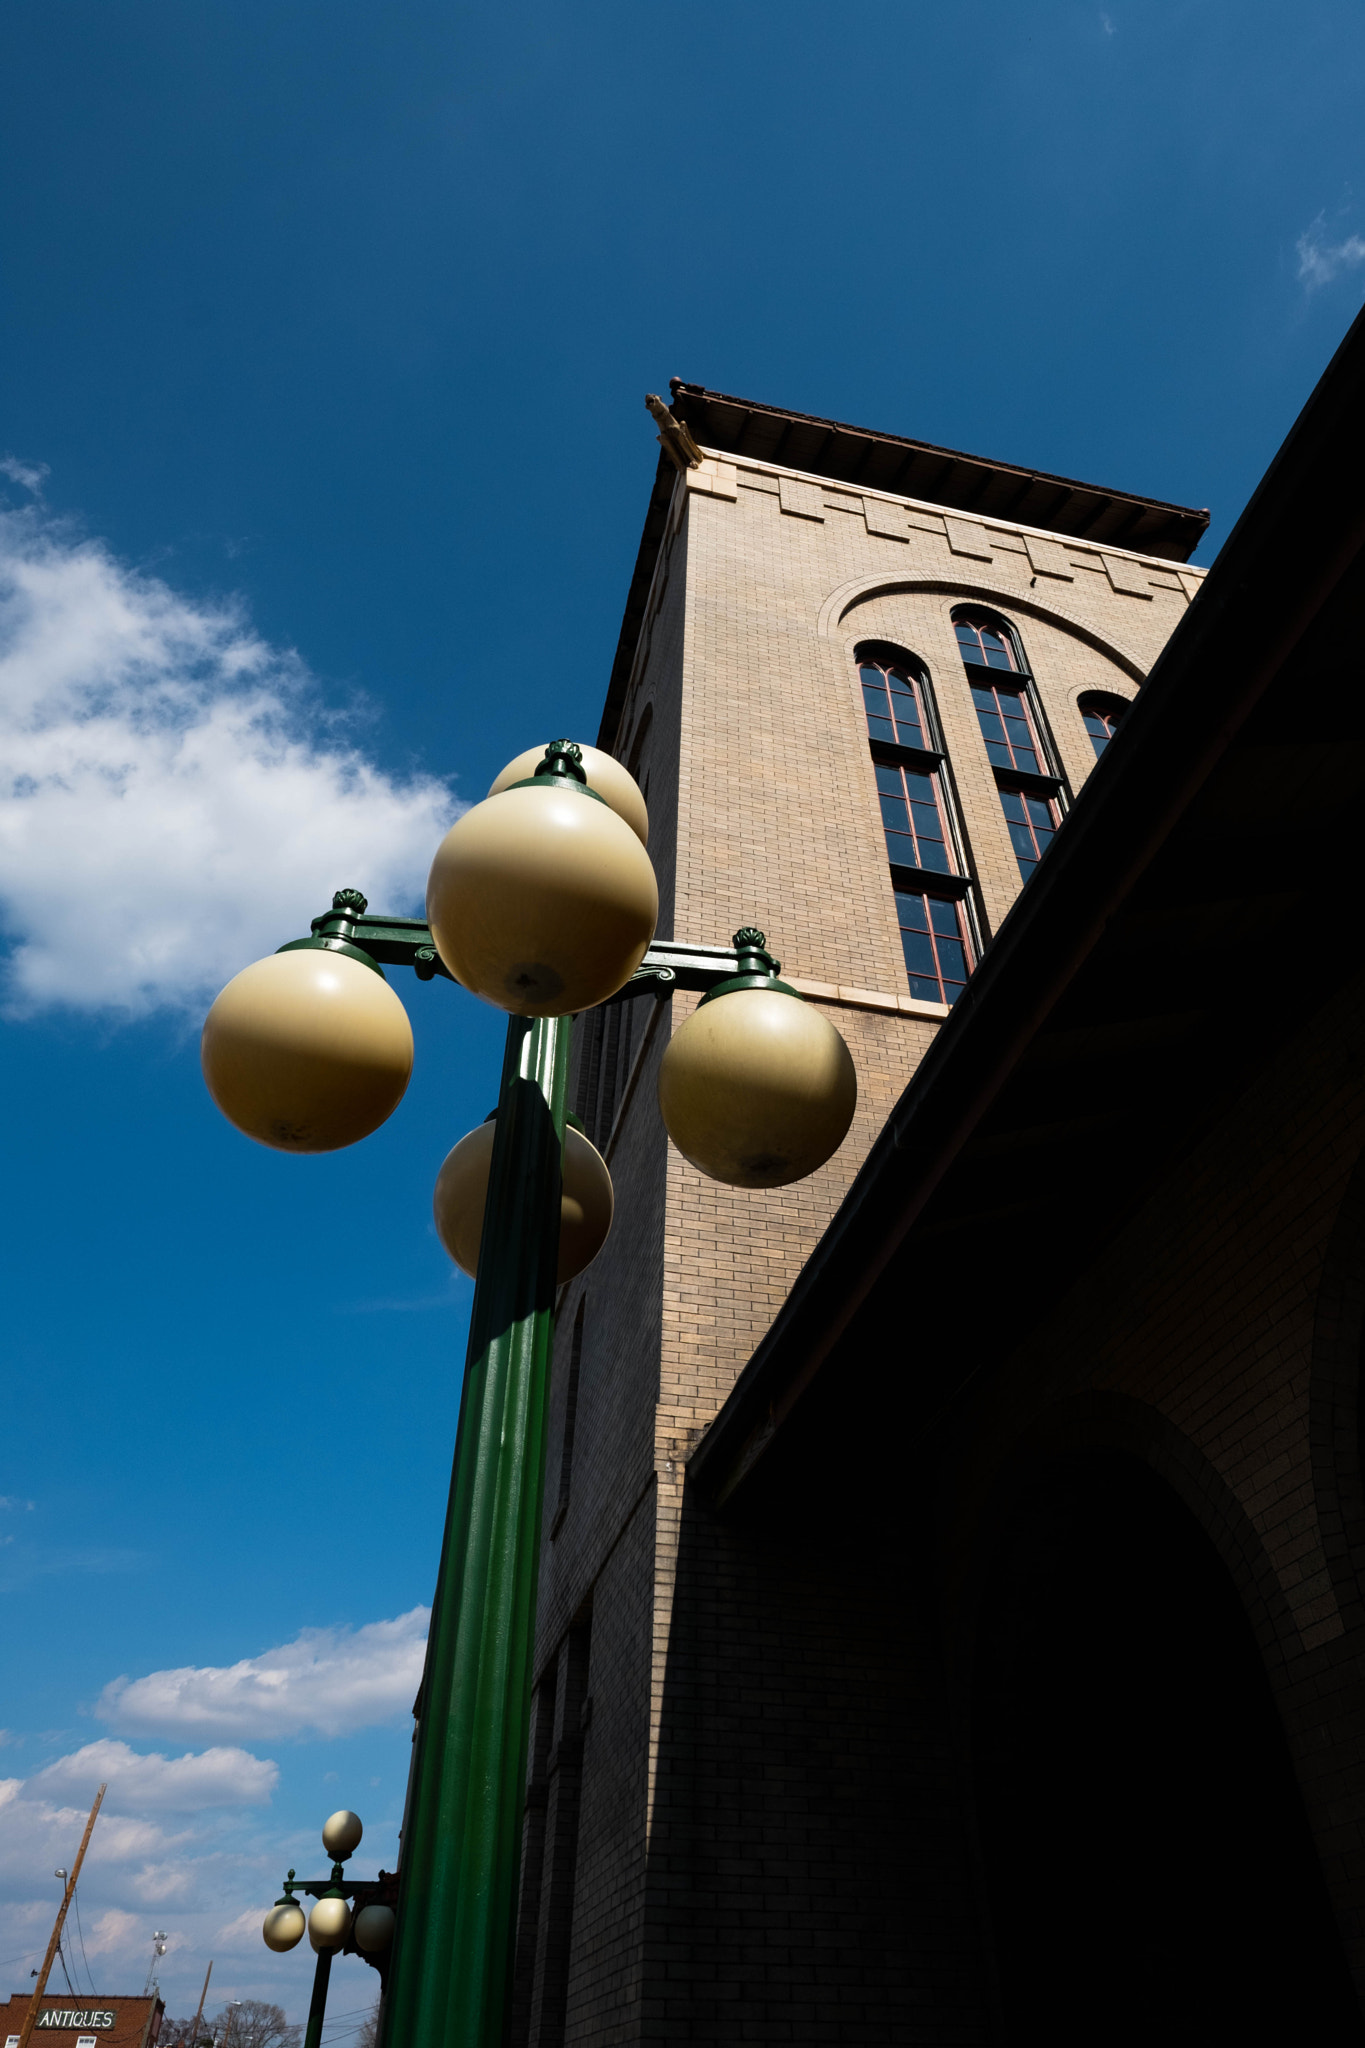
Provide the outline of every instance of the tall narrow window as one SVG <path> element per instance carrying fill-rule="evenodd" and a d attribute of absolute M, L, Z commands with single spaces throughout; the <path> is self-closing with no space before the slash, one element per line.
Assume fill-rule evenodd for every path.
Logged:
<path fill-rule="evenodd" d="M 889 866 L 894 889 L 910 992 L 922 1000 L 951 1003 L 961 990 L 980 947 L 964 849 L 927 674 L 920 663 L 897 648 L 874 643 L 860 647 L 856 656 Z"/>
<path fill-rule="evenodd" d="M 586 1293 L 579 1301 L 572 1330 L 568 1367 L 557 1503 L 550 1531 L 552 1541 L 557 1534 L 568 1509 L 571 1493 L 573 1460 L 586 1304 Z"/>
<path fill-rule="evenodd" d="M 953 872 L 936 774 L 879 761 L 875 769 L 888 854 L 892 863 L 942 873 Z"/>
<path fill-rule="evenodd" d="M 1050 843 L 1056 829 L 1055 807 L 1049 799 L 1020 790 L 1001 789 L 1002 807 L 1022 877 L 1026 880 Z"/>
<path fill-rule="evenodd" d="M 1081 698 L 1079 706 L 1086 729 L 1097 757 L 1102 754 L 1117 730 L 1118 726 L 1128 707 L 1126 699 L 1093 693 Z"/>
<path fill-rule="evenodd" d="M 911 996 L 924 1000 L 952 1004 L 965 986 L 971 962 L 961 903 L 899 888 L 894 893 Z"/>
<path fill-rule="evenodd" d="M 1038 743 L 1028 711 L 1027 701 L 1021 688 L 1010 688 L 993 682 L 985 685 L 973 683 L 972 694 L 979 724 L 992 765 L 998 768 L 1037 775 L 1043 772 Z"/>
<path fill-rule="evenodd" d="M 1023 881 L 1030 878 L 1060 824 L 1065 793 L 1017 633 L 1002 617 L 972 607 L 954 611 L 954 628 L 968 677 L 981 735 L 993 769 L 1003 813 Z"/>

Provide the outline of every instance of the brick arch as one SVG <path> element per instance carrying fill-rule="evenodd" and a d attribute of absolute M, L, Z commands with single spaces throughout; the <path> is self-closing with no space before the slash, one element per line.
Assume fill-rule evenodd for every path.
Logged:
<path fill-rule="evenodd" d="M 1365 1410 L 1360 1380 L 1365 1366 L 1365 1156 L 1356 1161 L 1332 1230 L 1315 1299 L 1309 1390 L 1310 1459 L 1319 1536 L 1343 1621 L 1349 1630 L 1365 1620 L 1365 1445 L 1362 1441 Z"/>
<path fill-rule="evenodd" d="M 1154 1406 L 1113 1390 L 1092 1389 L 1067 1397 L 1028 1424 L 989 1465 L 966 1482 L 955 1505 L 955 1549 L 960 1562 L 956 1586 L 949 1589 L 953 1618 L 951 1631 L 954 1692 L 965 1683 L 985 1575 L 996 1535 L 1011 1509 L 1049 1467 L 1090 1455 L 1118 1454 L 1132 1456 L 1172 1489 L 1209 1539 L 1231 1577 L 1254 1632 L 1271 1684 L 1278 1687 L 1290 1662 L 1304 1654 L 1298 1626 L 1266 1548 L 1237 1495 L 1191 1439 Z"/>
<path fill-rule="evenodd" d="M 982 1890 L 1008 2003 L 1017 2024 L 1040 2014 L 1050 1989 L 1036 1937 L 1051 1905 L 1087 1907 L 1072 1850 L 1094 1833 L 1099 1799 L 1105 1840 L 1093 1878 L 1136 1876 L 1128 1886 L 1140 1935 L 1143 1903 L 1159 1893 L 1173 1830 L 1186 1880 L 1173 1886 L 1171 1989 L 1190 1989 L 1199 2008 L 1217 2004 L 1217 1972 L 1206 1965 L 1204 1855 L 1217 1875 L 1233 1954 L 1241 1929 L 1239 2028 L 1248 2027 L 1264 1993 L 1255 1959 L 1275 1954 L 1268 1991 L 1278 2037 L 1302 1998 L 1304 1970 L 1323 2000 L 1307 2031 L 1320 2040 L 1358 2037 L 1345 1945 L 1352 1929 L 1331 1898 L 1324 1858 L 1337 1821 L 1316 1781 L 1316 1732 L 1304 1710 L 1303 1681 L 1324 1671 L 1322 1651 L 1307 1659 L 1272 1566 L 1240 1503 L 1194 1444 L 1151 1404 L 1094 1389 L 1060 1402 L 1028 1423 L 980 1476 L 972 1528 L 977 1568 L 969 1612 L 955 1615 L 954 1721 Z M 1060 2041 L 1088 2039 L 1085 1993 L 1052 2030 Z M 988 1400 L 976 1426 L 998 1440 L 1003 1417 L 990 1418 Z M 1131 1760 L 1150 1764 L 1125 1807 Z M 1260 1787 L 1265 1804 L 1248 1818 L 1247 1786 Z M 1035 1855 L 1054 1823 L 1059 1850 Z M 1117 1823 L 1104 1801 L 1112 1789 Z"/>
<path fill-rule="evenodd" d="M 1003 592 L 983 580 L 936 575 L 892 574 L 884 572 L 853 579 L 835 589 L 823 602 L 817 618 L 817 633 L 824 639 L 845 640 L 847 615 L 859 604 L 876 597 L 905 593 L 940 595 L 956 601 L 974 601 L 1054 625 L 1085 642 L 1141 685 L 1148 671 L 1133 653 L 1060 604 L 1040 601 L 1034 593 Z"/>

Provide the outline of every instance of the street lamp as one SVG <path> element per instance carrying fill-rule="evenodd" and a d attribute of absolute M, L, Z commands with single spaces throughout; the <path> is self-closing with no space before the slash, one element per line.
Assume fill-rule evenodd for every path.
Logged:
<path fill-rule="evenodd" d="M 395 1923 L 393 1903 L 397 1888 L 397 1878 L 381 1871 L 376 1881 L 346 1880 L 344 1864 L 360 1844 L 364 1827 L 355 1812 L 340 1810 L 329 1817 L 322 1830 L 323 1847 L 334 1862 L 328 1879 L 298 1880 L 292 1867 L 283 1883 L 282 1894 L 265 1917 L 262 1933 L 266 1946 L 279 1954 L 296 1948 L 306 1931 L 317 1958 L 312 1997 L 303 2048 L 320 2048 L 332 1959 L 336 1952 L 359 1952 L 379 1971 L 383 1984 Z M 298 1891 L 317 1900 L 307 1917 L 293 1895 Z"/>
<path fill-rule="evenodd" d="M 814 1171 L 843 1142 L 857 1101 L 853 1064 L 839 1034 L 784 983 L 759 931 L 744 927 L 731 951 L 652 941 L 658 906 L 644 801 L 631 776 L 608 756 L 561 740 L 508 764 L 485 800 L 458 819 L 435 854 L 427 894 L 428 921 L 371 916 L 360 893 L 340 890 L 311 933 L 235 978 L 208 1013 L 202 1042 L 206 1083 L 221 1110 L 256 1141 L 288 1151 L 332 1150 L 376 1129 L 400 1100 L 411 1065 L 411 1028 L 381 974 L 386 963 L 458 981 L 510 1015 L 494 1117 L 452 1151 L 437 1182 L 436 1217 L 443 1244 L 476 1280 L 450 1499 L 421 1690 L 383 2027 L 399 2048 L 501 2048 L 511 1975 L 532 1670 L 552 1318 L 556 1285 L 597 1253 L 611 1223 L 608 1169 L 565 1113 L 571 1015 L 604 1002 L 692 989 L 707 998 L 677 1034 L 660 1071 L 659 1102 L 669 1136 L 704 1173 L 740 1186 L 775 1187 Z"/>

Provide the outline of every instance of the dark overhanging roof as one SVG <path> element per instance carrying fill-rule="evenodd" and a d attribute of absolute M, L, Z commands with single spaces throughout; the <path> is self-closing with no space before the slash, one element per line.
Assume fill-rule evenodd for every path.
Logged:
<path fill-rule="evenodd" d="M 717 452 L 803 471 L 864 488 L 1041 529 L 1176 562 L 1187 561 L 1208 527 L 1210 512 L 1184 507 L 730 396 L 673 377 L 671 413 L 686 424 L 698 442 Z M 661 452 L 626 604 L 597 743 L 609 750 L 616 733 L 676 477 L 673 462 Z"/>
<path fill-rule="evenodd" d="M 705 448 L 987 517 L 993 517 L 1173 561 L 1186 562 L 1208 528 L 1210 512 L 1180 506 L 938 446 L 738 398 L 675 378 L 670 381 L 674 413 Z"/>
<path fill-rule="evenodd" d="M 1365 802 L 1365 696 L 1356 649 L 1365 596 L 1365 507 L 1340 459 L 1365 427 L 1365 313 L 1342 344 L 1057 838 L 902 1097 L 772 1326 L 692 1457 L 688 1476 L 714 1502 L 754 1508 L 783 1496 L 806 1512 L 842 1485 L 870 1498 L 912 1444 L 1025 1338 L 1155 1186 L 1358 966 Z"/>

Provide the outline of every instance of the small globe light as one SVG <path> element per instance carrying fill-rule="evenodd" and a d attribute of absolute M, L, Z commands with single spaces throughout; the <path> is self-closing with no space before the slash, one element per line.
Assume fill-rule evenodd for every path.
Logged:
<path fill-rule="evenodd" d="M 292 1899 L 286 1899 L 273 1906 L 267 1914 L 263 1926 L 263 1938 L 266 1946 L 273 1951 L 283 1953 L 293 1949 L 303 1937 L 307 1923 L 302 1908 Z"/>
<path fill-rule="evenodd" d="M 350 1931 L 352 1917 L 349 1905 L 343 1897 L 323 1896 L 313 1906 L 308 1918 L 308 1933 L 312 1948 L 318 1953 L 338 1951 L 342 1948 Z"/>
<path fill-rule="evenodd" d="M 634 778 L 614 757 L 594 747 L 581 744 L 580 749 L 587 787 L 597 792 L 616 814 L 628 824 L 644 845 L 648 846 L 649 822 L 644 797 Z M 534 777 L 545 752 L 543 747 L 528 750 L 519 755 L 502 770 L 487 792 L 490 798 L 519 781 Z"/>
<path fill-rule="evenodd" d="M 658 1098 L 665 1127 L 678 1150 L 705 1175 L 722 1183 L 749 1188 L 774 1188 L 806 1177 L 829 1159 L 847 1135 L 857 1101 L 856 1070 L 843 1038 L 819 1011 L 791 993 L 748 987 L 705 1000 L 672 1036 L 659 1067 Z"/>
<path fill-rule="evenodd" d="M 609 1171 L 600 1154 L 585 1136 L 569 1125 L 565 1131 L 557 1285 L 581 1272 L 601 1250 L 611 1227 L 615 1199 Z M 446 1157 L 434 1188 L 433 1209 L 438 1236 L 451 1259 L 472 1278 L 476 1274 L 495 1130 L 491 1119 L 463 1138 Z"/>
<path fill-rule="evenodd" d="M 363 1837 L 363 1823 L 353 1811 L 342 1809 L 332 1814 L 322 1828 L 322 1841 L 327 1854 L 335 1861 L 344 1861 L 354 1852 Z"/>
<path fill-rule="evenodd" d="M 390 1946 L 397 1921 L 393 1910 L 386 1905 L 375 1903 L 364 1906 L 355 1916 L 354 1935 L 357 1947 L 365 1954 L 379 1954 Z"/>
<path fill-rule="evenodd" d="M 442 961 L 460 983 L 504 1011 L 538 1017 L 564 1016 L 595 1006 L 615 993 L 638 967 L 653 935 L 658 913 L 657 885 L 649 857 L 634 831 L 606 804 L 570 775 L 539 778 L 534 786 L 508 788 L 473 807 L 455 823 L 437 851 L 427 884 L 426 915 Z"/>
<path fill-rule="evenodd" d="M 367 1137 L 387 1119 L 405 1093 L 413 1061 L 413 1033 L 402 1002 L 377 972 L 347 955 L 329 950 L 303 948 L 274 954 L 243 970 L 223 989 L 208 1012 L 201 1041 L 202 1066 L 209 1092 L 222 1113 L 247 1136 L 274 1149 L 303 1153 L 329 1152 Z"/>

